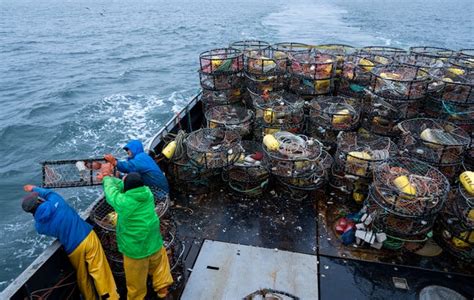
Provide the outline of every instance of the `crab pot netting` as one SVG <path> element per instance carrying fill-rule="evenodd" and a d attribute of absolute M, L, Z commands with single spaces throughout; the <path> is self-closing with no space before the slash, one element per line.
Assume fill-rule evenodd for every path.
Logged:
<path fill-rule="evenodd" d="M 244 66 L 243 61 L 243 55 L 241 51 L 235 49 L 229 48 L 220 48 L 211 50 L 201 53 L 199 57 L 200 63 L 200 69 L 201 73 L 206 74 L 213 74 L 234 73 L 238 73 L 242 71 Z"/>
<path fill-rule="evenodd" d="M 425 98 L 427 92 L 429 81 L 429 73 L 422 69 L 417 67 L 402 65 L 388 65 L 386 66 L 382 66 L 374 67 L 371 71 L 370 87 L 372 92 L 383 97 L 398 100 L 413 100 Z"/>
<path fill-rule="evenodd" d="M 352 54 L 354 54 L 357 50 L 353 47 L 348 45 L 340 44 L 322 44 L 320 45 L 314 46 L 316 50 L 322 53 L 327 54 L 333 55 L 336 59 L 337 63 L 336 64 L 336 77 L 340 76 L 342 72 L 344 61 L 346 56 Z"/>
<path fill-rule="evenodd" d="M 243 105 L 242 88 L 236 88 L 234 89 L 220 91 L 216 91 L 204 90 L 203 89 L 202 100 L 206 109 L 209 109 L 216 106 L 225 105 Z"/>
<path fill-rule="evenodd" d="M 395 158 L 382 163 L 378 166 L 374 172 L 373 185 L 373 198 L 380 206 L 389 211 L 400 216 L 413 217 L 422 217 L 436 214 L 443 206 L 449 192 L 450 186 L 445 176 L 437 169 L 427 164 L 417 160 L 405 158 Z"/>
<path fill-rule="evenodd" d="M 304 190 L 308 191 L 315 190 L 324 186 L 329 178 L 329 174 L 333 161 L 333 159 L 329 153 L 323 150 L 321 156 L 317 161 L 312 170 L 301 175 L 297 177 L 293 177 L 277 176 L 279 181 L 287 186 L 292 189 Z"/>
<path fill-rule="evenodd" d="M 474 194 L 469 194 L 465 188 L 460 184 L 457 196 L 453 202 L 452 209 L 453 212 L 461 221 L 467 227 L 474 229 Z"/>
<path fill-rule="evenodd" d="M 432 78 L 432 81 L 428 87 L 429 91 L 434 98 L 441 100 L 460 103 L 467 103 L 474 104 L 474 73 L 470 73 L 465 69 L 457 67 L 444 67 L 440 68 L 434 68 L 429 71 Z"/>
<path fill-rule="evenodd" d="M 388 57 L 380 55 L 368 53 L 364 53 L 360 54 L 355 54 L 346 56 L 343 66 L 341 77 L 341 83 L 338 92 L 343 94 L 352 95 L 358 95 L 369 85 L 370 79 L 370 73 L 375 66 L 386 65 L 392 63 L 392 59 Z"/>
<path fill-rule="evenodd" d="M 305 125 L 305 123 L 303 120 L 299 123 L 290 123 L 276 124 L 256 123 L 254 127 L 254 139 L 257 141 L 262 141 L 263 137 L 268 134 L 273 134 L 277 132 L 284 132 L 282 131 L 290 132 L 294 134 L 303 133 Z"/>
<path fill-rule="evenodd" d="M 405 54 L 399 55 L 395 58 L 395 62 L 399 64 L 406 65 L 414 67 L 421 68 L 427 71 L 431 68 L 444 66 L 447 62 L 445 60 L 435 57 L 422 56 L 408 53 L 409 54 Z"/>
<path fill-rule="evenodd" d="M 434 228 L 434 239 L 442 248 L 453 256 L 471 264 L 474 260 L 474 229 L 471 227 L 466 227 L 460 219 L 448 213 L 441 213 L 436 222 Z"/>
<path fill-rule="evenodd" d="M 466 72 L 470 74 L 474 72 L 474 57 L 470 57 L 462 56 L 458 55 L 449 59 L 449 63 L 454 67 L 466 70 Z"/>
<path fill-rule="evenodd" d="M 242 73 L 230 73 L 210 74 L 199 72 L 200 78 L 200 83 L 202 88 L 207 90 L 214 91 L 221 91 L 230 90 L 241 89 L 243 84 L 244 78 Z"/>
<path fill-rule="evenodd" d="M 401 134 L 399 148 L 421 160 L 439 166 L 461 163 L 464 153 L 470 144 L 470 136 L 463 130 L 459 127 L 449 122 L 437 119 L 419 118 L 402 121 L 398 124 Z"/>
<path fill-rule="evenodd" d="M 274 92 L 285 90 L 287 86 L 287 77 L 281 74 L 277 75 L 254 75 L 245 73 L 245 84 L 249 92 L 258 95 L 265 95 L 269 93 Z"/>
<path fill-rule="evenodd" d="M 278 126 L 294 124 L 301 124 L 304 120 L 304 100 L 298 96 L 290 93 L 283 93 L 279 98 L 276 94 L 271 98 L 253 97 L 253 104 L 255 112 L 255 117 L 257 125 L 262 124 L 268 126 L 276 125 Z"/>
<path fill-rule="evenodd" d="M 253 117 L 253 112 L 243 107 L 235 106 L 216 106 L 206 111 L 205 116 L 207 120 L 207 126 L 210 128 L 223 128 L 229 130 L 236 130 L 242 137 L 248 134 L 252 131 Z"/>
<path fill-rule="evenodd" d="M 455 55 L 457 53 L 454 51 L 446 48 L 423 46 L 419 46 L 415 47 L 410 47 L 409 49 L 409 53 L 417 56 L 421 56 L 435 58 L 441 59 L 445 61 L 446 61 L 451 57 Z"/>
<path fill-rule="evenodd" d="M 281 75 L 285 73 L 287 69 L 288 61 L 288 56 L 284 51 L 275 50 L 271 48 L 266 49 L 246 51 L 244 55 L 246 64 L 245 65 L 245 72 L 252 75 L 260 76 L 277 75 Z"/>
<path fill-rule="evenodd" d="M 401 48 L 394 47 L 380 46 L 366 46 L 368 47 L 364 47 L 359 50 L 359 53 L 364 54 L 364 53 L 380 55 L 392 58 L 393 59 L 398 57 L 407 53 L 407 51 Z"/>
<path fill-rule="evenodd" d="M 375 94 L 369 91 L 366 92 L 368 103 L 366 117 L 364 118 L 363 127 L 375 134 L 383 136 L 394 136 L 398 134 L 396 126 L 399 122 L 409 118 L 416 117 L 422 104 L 422 102 L 418 100 L 395 100 L 382 97 Z"/>
<path fill-rule="evenodd" d="M 254 141 L 249 141 L 245 140 L 241 142 L 243 151 L 239 159 L 232 166 L 228 167 L 226 176 L 229 186 L 234 190 L 241 193 L 252 196 L 260 195 L 268 183 L 269 174 L 262 164 L 263 153 L 262 144 Z"/>
<path fill-rule="evenodd" d="M 239 158 L 242 151 L 240 144 L 240 135 L 235 131 L 229 131 L 219 128 L 204 128 L 190 133 L 185 141 L 188 157 L 199 166 L 201 166 L 205 169 L 212 169 L 225 167 L 231 165 Z"/>
<path fill-rule="evenodd" d="M 216 172 L 212 169 L 206 169 L 202 166 L 197 164 L 186 156 L 176 160 L 174 158 L 168 165 L 168 179 L 172 183 L 171 186 L 183 194 L 204 194 L 209 192 L 210 181 L 216 176 Z"/>
<path fill-rule="evenodd" d="M 342 132 L 338 137 L 338 141 L 337 150 L 335 156 L 335 170 L 337 174 L 341 174 L 358 177 L 368 179 L 372 177 L 372 174 L 376 166 L 380 163 L 392 157 L 396 156 L 397 152 L 397 147 L 388 137 L 368 136 L 359 135 L 354 132 Z"/>
<path fill-rule="evenodd" d="M 460 49 L 457 53 L 459 56 L 466 57 L 474 58 L 474 49 Z"/>
<path fill-rule="evenodd" d="M 264 143 L 263 149 L 264 151 L 264 164 L 269 171 L 274 175 L 284 177 L 298 178 L 322 168 L 320 164 L 325 157 L 324 152 L 319 141 L 307 137 L 303 135 L 298 135 L 288 132 L 282 132 L 277 132 L 272 135 L 278 144 L 278 148 L 274 146 L 270 148 Z"/>
<path fill-rule="evenodd" d="M 286 53 L 287 55 L 291 55 L 299 53 L 307 53 L 311 51 L 311 46 L 301 43 L 285 42 L 281 42 L 283 43 L 277 43 L 271 46 L 273 50 L 280 51 Z"/>
<path fill-rule="evenodd" d="M 371 215 L 373 219 L 373 225 L 377 231 L 384 232 L 392 237 L 404 239 L 423 239 L 431 230 L 435 222 L 436 215 L 427 215 L 423 217 L 412 217 L 400 216 L 385 209 L 385 207 L 379 205 L 379 201 L 375 199 L 374 193 L 371 190 L 365 203 L 367 207 L 367 213 Z"/>
<path fill-rule="evenodd" d="M 462 128 L 467 132 L 471 132 L 474 131 L 472 127 L 474 124 L 474 104 L 466 104 L 440 100 L 432 97 L 428 97 L 425 101 L 425 113 L 428 117 L 437 118 L 443 119 L 449 122 L 451 122 Z"/>
<path fill-rule="evenodd" d="M 345 174 L 337 173 L 336 169 L 334 164 L 331 169 L 329 180 L 329 185 L 332 189 L 332 191 L 336 192 L 340 196 L 344 197 L 343 201 L 344 200 L 349 200 L 352 204 L 353 200 L 356 203 L 361 204 L 367 197 L 371 180 L 367 178 L 362 178 L 354 179 L 349 176 L 345 176 Z"/>
<path fill-rule="evenodd" d="M 238 41 L 231 43 L 229 47 L 233 49 L 239 50 L 245 53 L 247 51 L 256 51 L 265 49 L 270 48 L 270 44 L 268 42 L 257 40 L 241 40 L 243 41 Z"/>

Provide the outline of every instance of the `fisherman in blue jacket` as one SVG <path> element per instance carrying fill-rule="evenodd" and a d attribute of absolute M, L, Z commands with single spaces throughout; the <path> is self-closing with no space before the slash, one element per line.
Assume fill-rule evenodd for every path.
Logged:
<path fill-rule="evenodd" d="M 51 190 L 37 187 L 33 185 L 25 185 L 24 190 L 30 193 L 22 199 L 22 206 L 23 210 L 33 214 L 35 221 L 35 227 L 38 233 L 50 236 L 57 238 L 64 248 L 69 258 L 71 263 L 76 270 L 78 286 L 85 299 L 108 299 L 119 299 L 114 279 L 109 265 L 99 239 L 93 230 L 91 225 L 85 222 L 67 203 L 60 195 Z"/>
<path fill-rule="evenodd" d="M 105 155 L 104 158 L 113 165 L 117 167 L 118 171 L 125 173 L 138 172 L 142 177 L 145 184 L 150 187 L 156 197 L 167 197 L 169 190 L 168 182 L 165 176 L 155 161 L 148 154 L 144 152 L 143 144 L 138 140 L 130 140 L 123 149 L 127 152 L 128 156 L 127 160 L 117 161 L 112 154 Z"/>

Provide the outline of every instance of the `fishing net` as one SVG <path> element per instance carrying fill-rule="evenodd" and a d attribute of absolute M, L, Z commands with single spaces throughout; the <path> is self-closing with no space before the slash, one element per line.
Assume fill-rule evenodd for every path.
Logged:
<path fill-rule="evenodd" d="M 461 163 L 464 153 L 467 149 L 470 143 L 470 136 L 463 130 L 452 123 L 437 119 L 417 118 L 403 121 L 397 125 L 401 132 L 400 141 L 400 148 L 408 154 L 426 162 L 434 164 L 438 166 Z"/>
<path fill-rule="evenodd" d="M 210 74 L 199 72 L 200 78 L 200 83 L 202 88 L 207 90 L 216 91 L 230 90 L 241 89 L 243 82 L 243 77 L 241 73 L 235 73 L 225 74 L 227 73 L 219 74 Z"/>
<path fill-rule="evenodd" d="M 354 132 L 341 132 L 338 137 L 338 141 L 337 150 L 335 156 L 335 171 L 339 174 L 343 174 L 353 179 L 364 178 L 370 179 L 375 168 L 375 167 L 382 162 L 397 155 L 397 147 L 388 137 L 368 136 L 361 135 Z"/>
<path fill-rule="evenodd" d="M 241 139 L 239 135 L 236 131 L 230 131 L 220 128 L 204 128 L 190 133 L 186 139 L 185 142 L 187 149 L 187 156 L 195 163 L 205 169 L 212 169 L 225 167 L 231 165 L 238 160 L 242 151 L 240 144 Z"/>
<path fill-rule="evenodd" d="M 422 217 L 436 214 L 443 206 L 450 188 L 450 186 L 444 175 L 437 169 L 427 164 L 417 160 L 405 158 L 395 158 L 379 164 L 374 172 L 373 189 L 374 200 L 383 208 L 390 212 L 400 216 L 413 217 Z"/>
<path fill-rule="evenodd" d="M 427 57 L 438 58 L 446 61 L 446 60 L 454 55 L 455 55 L 455 51 L 445 48 L 436 47 L 422 46 L 419 46 L 415 47 L 410 47 L 409 49 L 409 53 L 418 56 L 423 56 Z"/>
<path fill-rule="evenodd" d="M 200 63 L 200 70 L 202 74 L 213 74 L 238 73 L 242 71 L 244 66 L 243 61 L 243 55 L 241 51 L 235 49 L 229 48 L 220 48 L 207 51 L 201 53 L 199 57 Z"/>
<path fill-rule="evenodd" d="M 276 145 L 269 146 L 264 142 L 263 151 L 264 149 L 264 164 L 271 173 L 278 176 L 297 178 L 312 172 L 320 168 L 319 164 L 324 157 L 322 148 L 320 142 L 302 135 L 298 135 L 288 132 L 277 132 L 270 136 L 276 141 Z"/>
<path fill-rule="evenodd" d="M 393 59 L 399 56 L 407 53 L 407 51 L 401 48 L 384 46 L 367 46 L 360 49 L 359 52 L 363 54 L 366 53 L 380 55 L 392 58 Z"/>
<path fill-rule="evenodd" d="M 252 51 L 256 51 L 266 49 L 270 47 L 270 45 L 268 42 L 257 40 L 243 40 L 241 41 L 237 41 L 230 44 L 230 48 L 242 51 L 243 52 Z"/>
<path fill-rule="evenodd" d="M 82 160 L 68 160 L 46 161 L 41 163 L 42 167 L 42 186 L 46 188 L 59 188 L 78 187 L 100 185 L 103 183 L 97 177 L 101 170 L 101 167 L 107 163 L 104 159 L 86 159 Z M 113 172 L 115 173 L 115 168 Z"/>
<path fill-rule="evenodd" d="M 228 167 L 225 173 L 225 180 L 227 181 L 230 188 L 239 193 L 249 196 L 257 196 L 262 194 L 268 184 L 269 176 L 268 171 L 262 166 L 263 152 L 262 145 L 258 142 L 244 140 L 241 143 L 243 151 L 239 159 L 232 166 Z"/>
<path fill-rule="evenodd" d="M 366 117 L 363 123 L 363 127 L 375 134 L 379 135 L 392 137 L 398 134 L 396 126 L 399 122 L 409 118 L 415 117 L 419 114 L 419 110 L 422 102 L 418 100 L 395 100 L 382 97 L 375 94 L 367 90 L 366 92 L 368 101 Z"/>
<path fill-rule="evenodd" d="M 286 76 L 281 74 L 279 75 L 273 75 L 269 76 L 263 75 L 262 76 L 245 73 L 245 83 L 248 91 L 254 94 L 264 96 L 269 93 L 281 91 L 286 89 L 287 85 L 287 80 Z"/>
<path fill-rule="evenodd" d="M 246 63 L 245 68 L 245 72 L 252 75 L 261 76 L 280 75 L 285 73 L 287 68 L 288 60 L 288 56 L 284 51 L 275 50 L 271 48 L 266 49 L 246 51 L 244 55 Z"/>
<path fill-rule="evenodd" d="M 206 111 L 205 116 L 207 120 L 207 126 L 210 128 L 223 128 L 229 130 L 234 130 L 238 132 L 242 136 L 248 135 L 252 131 L 253 117 L 253 112 L 243 107 L 235 106 L 216 106 Z"/>
<path fill-rule="evenodd" d="M 432 96 L 440 100 L 462 103 L 467 103 L 474 104 L 474 73 L 470 73 L 465 69 L 458 67 L 443 67 L 441 68 L 434 68 L 430 70 L 430 74 L 433 79 L 428 88 Z"/>
<path fill-rule="evenodd" d="M 309 114 L 307 131 L 309 135 L 319 140 L 327 147 L 332 147 L 336 145 L 338 135 L 340 131 L 346 131 L 353 130 L 359 125 L 360 115 L 360 102 L 358 99 L 339 96 L 326 96 L 312 100 L 309 104 Z"/>
<path fill-rule="evenodd" d="M 242 99 L 242 92 L 241 88 L 236 88 L 234 89 L 225 90 L 221 91 L 217 91 L 203 90 L 202 99 L 203 102 L 206 110 L 216 106 L 225 105 L 239 105 L 243 104 Z"/>
<path fill-rule="evenodd" d="M 372 92 L 380 96 L 391 99 L 400 100 L 414 100 L 424 98 L 427 92 L 429 80 L 429 74 L 424 70 L 416 67 L 404 65 L 388 65 L 386 66 L 380 66 L 374 67 L 371 71 L 370 87 Z"/>

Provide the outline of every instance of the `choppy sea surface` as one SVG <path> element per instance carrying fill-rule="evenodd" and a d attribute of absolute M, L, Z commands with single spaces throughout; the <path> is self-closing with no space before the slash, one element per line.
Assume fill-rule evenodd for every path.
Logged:
<path fill-rule="evenodd" d="M 31 216 L 21 210 L 22 186 L 27 183 L 40 184 L 40 161 L 98 156 L 108 152 L 122 155 L 120 148 L 130 138 L 147 139 L 199 90 L 197 71 L 199 53 L 208 49 L 225 46 L 233 41 L 245 39 L 262 39 L 270 42 L 343 43 L 356 46 L 385 45 L 400 47 L 431 45 L 455 49 L 474 48 L 474 2 L 470 0 L 353 0 L 315 1 L 249 0 L 234 1 L 222 0 L 127 1 L 81 0 L 68 1 L 54 0 L 0 0 L 0 292 L 51 243 L 51 239 L 36 234 Z M 100 192 L 97 188 L 60 190 L 76 210 L 84 210 Z"/>

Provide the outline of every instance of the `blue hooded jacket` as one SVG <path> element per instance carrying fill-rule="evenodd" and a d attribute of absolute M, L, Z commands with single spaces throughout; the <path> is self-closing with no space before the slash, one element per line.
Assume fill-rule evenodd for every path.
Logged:
<path fill-rule="evenodd" d="M 127 173 L 136 172 L 140 173 L 144 181 L 145 185 L 152 187 L 156 187 L 160 188 L 167 193 L 169 192 L 169 188 L 167 180 L 163 173 L 159 167 L 153 159 L 147 154 L 144 151 L 142 143 L 138 140 L 132 140 L 123 148 L 127 150 L 131 150 L 132 156 L 125 161 L 117 161 L 117 168 L 120 172 Z"/>
<path fill-rule="evenodd" d="M 58 239 L 65 249 L 68 255 L 72 253 L 87 236 L 92 231 L 92 226 L 84 221 L 77 213 L 74 209 L 70 207 L 64 199 L 58 194 L 52 190 L 36 187 L 32 190 L 38 193 L 40 197 L 46 201 L 39 205 L 34 215 L 35 223 L 35 227 L 38 233 L 54 237 Z"/>

